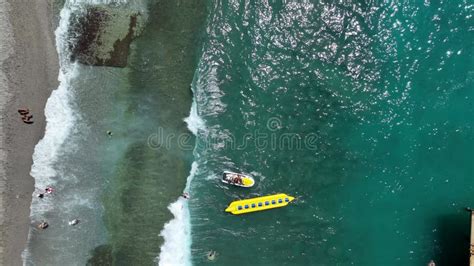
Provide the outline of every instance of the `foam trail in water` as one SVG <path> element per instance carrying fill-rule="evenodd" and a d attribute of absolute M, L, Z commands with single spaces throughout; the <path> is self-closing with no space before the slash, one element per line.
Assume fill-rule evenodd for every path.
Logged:
<path fill-rule="evenodd" d="M 204 127 L 204 122 L 202 118 L 198 115 L 197 109 L 197 105 L 195 101 L 194 100 L 191 107 L 190 116 L 184 119 L 188 126 L 188 128 L 193 134 L 197 136 L 199 130 L 203 130 L 205 126 Z"/>
<path fill-rule="evenodd" d="M 38 188 L 44 188 L 49 185 L 54 185 L 57 174 L 53 166 L 58 157 L 58 151 L 69 135 L 76 118 L 70 107 L 70 93 L 68 89 L 71 80 L 76 77 L 77 72 L 73 69 L 67 74 L 61 71 L 59 78 L 60 84 L 57 90 L 53 91 L 45 106 L 45 114 L 47 123 L 44 137 L 35 147 L 33 158 L 33 165 L 30 173 L 35 179 L 35 186 Z M 38 212 L 43 212 L 48 210 L 46 202 L 33 198 L 36 204 L 34 204 L 36 208 L 31 209 L 32 218 Z"/>
<path fill-rule="evenodd" d="M 53 165 L 57 160 L 60 148 L 67 138 L 71 130 L 75 120 L 74 114 L 70 106 L 70 93 L 68 89 L 70 85 L 70 81 L 77 76 L 76 68 L 70 64 L 64 64 L 67 60 L 67 34 L 71 12 L 66 3 L 64 8 L 60 11 L 60 19 L 58 27 L 55 32 L 56 40 L 56 46 L 60 61 L 61 68 L 58 77 L 59 83 L 59 87 L 53 91 L 47 101 L 45 108 L 46 125 L 44 137 L 38 143 L 35 147 L 33 155 L 33 163 L 30 174 L 34 177 L 36 187 L 42 189 L 50 185 L 54 186 L 57 173 Z M 31 221 L 36 221 L 41 220 L 46 213 L 54 209 L 53 205 L 46 201 L 41 201 L 36 197 L 32 197 L 30 216 Z M 29 248 L 32 236 L 32 229 L 30 229 L 27 248 L 23 251 L 22 256 L 24 265 L 34 265 Z"/>
<path fill-rule="evenodd" d="M 30 174 L 34 177 L 36 187 L 42 189 L 50 185 L 54 186 L 57 173 L 53 165 L 57 161 L 59 150 L 69 135 L 75 120 L 75 115 L 70 106 L 71 96 L 69 90 L 71 80 L 77 76 L 76 66 L 67 63 L 67 36 L 71 12 L 66 3 L 64 8 L 60 11 L 60 19 L 58 27 L 55 32 L 56 40 L 56 46 L 60 61 L 61 68 L 58 77 L 59 85 L 57 89 L 53 91 L 47 101 L 45 108 L 46 125 L 44 137 L 38 143 L 35 147 L 33 155 L 33 163 Z M 30 218 L 33 221 L 40 220 L 47 212 L 52 210 L 55 207 L 46 201 L 42 201 L 33 196 L 31 207 Z M 35 264 L 31 260 L 30 252 L 27 246 L 22 255 L 24 264 Z M 32 231 L 30 230 L 28 242 L 31 242 Z"/>
<path fill-rule="evenodd" d="M 174 216 L 172 220 L 166 224 L 160 234 L 164 239 L 164 243 L 161 247 L 158 265 L 163 266 L 186 266 L 191 265 L 191 227 L 189 209 L 187 200 L 183 198 L 179 198 L 176 202 L 172 203 L 168 208 Z M 199 130 L 204 130 L 204 122 L 198 115 L 196 102 L 194 101 L 191 108 L 190 116 L 185 119 L 186 122 L 190 131 L 197 136 Z M 190 173 L 187 179 L 186 185 L 184 192 L 189 193 L 191 182 L 196 173 L 198 168 L 198 162 L 193 162 Z"/>

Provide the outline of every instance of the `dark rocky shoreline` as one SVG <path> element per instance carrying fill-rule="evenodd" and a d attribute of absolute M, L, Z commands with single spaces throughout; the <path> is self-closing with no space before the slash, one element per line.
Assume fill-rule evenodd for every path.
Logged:
<path fill-rule="evenodd" d="M 144 19 L 143 15 L 136 11 L 99 6 L 92 6 L 87 8 L 85 12 L 81 14 L 76 14 L 70 18 L 73 20 L 70 35 L 70 43 L 71 59 L 86 65 L 99 66 L 120 67 L 122 68 L 127 66 L 128 56 L 131 42 L 140 34 L 142 22 Z"/>

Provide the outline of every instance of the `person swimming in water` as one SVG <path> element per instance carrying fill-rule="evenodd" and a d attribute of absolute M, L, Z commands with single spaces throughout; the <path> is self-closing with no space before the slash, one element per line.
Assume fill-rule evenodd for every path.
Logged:
<path fill-rule="evenodd" d="M 211 261 L 215 260 L 217 255 L 217 252 L 213 250 L 210 250 L 207 254 L 207 259 Z"/>
<path fill-rule="evenodd" d="M 45 192 L 46 194 L 50 194 L 54 192 L 54 189 L 51 187 L 49 186 L 45 188 Z"/>
<path fill-rule="evenodd" d="M 49 224 L 47 222 L 43 221 L 39 224 L 38 225 L 37 227 L 40 229 L 44 229 L 43 230 L 49 227 Z"/>
<path fill-rule="evenodd" d="M 80 220 L 79 219 L 75 219 L 71 221 L 70 220 L 69 225 L 73 226 L 79 224 Z"/>

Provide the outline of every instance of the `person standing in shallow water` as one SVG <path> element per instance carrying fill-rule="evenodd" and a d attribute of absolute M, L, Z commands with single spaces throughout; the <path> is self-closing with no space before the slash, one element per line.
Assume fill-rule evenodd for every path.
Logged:
<path fill-rule="evenodd" d="M 39 224 L 38 224 L 37 228 L 38 226 L 38 228 L 43 230 L 49 227 L 49 224 L 47 222 L 43 221 Z"/>

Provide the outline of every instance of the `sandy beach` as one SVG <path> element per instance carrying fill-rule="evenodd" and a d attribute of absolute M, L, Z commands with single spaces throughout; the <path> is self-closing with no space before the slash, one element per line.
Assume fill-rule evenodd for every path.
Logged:
<path fill-rule="evenodd" d="M 0 168 L 0 190 L 2 198 L 0 204 L 2 210 L 0 220 L 2 231 L 0 235 L 1 246 L 0 250 L 1 260 L 0 265 L 22 265 L 21 254 L 25 247 L 30 225 L 29 214 L 32 193 L 34 189 L 34 179 L 29 175 L 32 162 L 32 154 L 35 146 L 43 136 L 45 127 L 44 108 L 51 91 L 57 87 L 58 63 L 55 45 L 53 18 L 53 0 L 32 1 L 0 0 L 0 15 L 7 15 L 2 21 L 2 34 L 9 35 L 11 40 L 2 36 L 1 52 L 9 51 L 6 58 L 0 58 L 0 92 L 2 111 L 0 135 L 2 139 L 0 145 L 2 164 Z M 29 108 L 33 116 L 34 123 L 29 125 L 22 122 L 17 110 L 22 107 Z M 12 26 L 9 33 L 4 28 L 9 26 L 8 22 Z"/>

